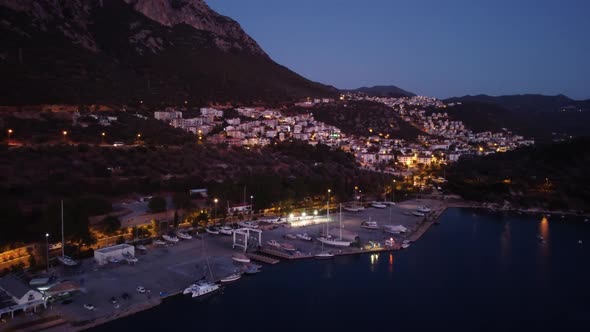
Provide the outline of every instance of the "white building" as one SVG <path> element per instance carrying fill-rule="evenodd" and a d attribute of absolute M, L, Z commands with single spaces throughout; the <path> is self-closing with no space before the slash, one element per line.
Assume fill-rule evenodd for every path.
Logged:
<path fill-rule="evenodd" d="M 173 119 L 178 119 L 182 118 L 182 112 L 178 111 L 158 111 L 154 112 L 154 118 L 157 120 L 169 121 Z"/>
<path fill-rule="evenodd" d="M 2 298 L 5 305 L 0 306 L 0 318 L 5 314 L 11 315 L 14 318 L 14 313 L 19 310 L 26 311 L 33 308 L 34 312 L 39 305 L 46 307 L 46 299 L 41 292 L 38 291 L 31 288 L 21 280 L 12 275 L 8 275 L 0 279 L 0 298 Z"/>

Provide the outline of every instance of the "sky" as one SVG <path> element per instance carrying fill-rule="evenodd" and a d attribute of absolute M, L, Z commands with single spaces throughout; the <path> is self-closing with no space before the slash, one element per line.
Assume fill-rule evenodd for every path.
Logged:
<path fill-rule="evenodd" d="M 536 93 L 552 95 L 563 94 L 575 99 L 590 99 L 590 1 L 586 0 L 361 0 L 206 0 L 211 8 L 238 21 L 247 33 L 277 62 L 312 80 L 342 88 L 392 84 L 414 93 L 442 98 L 483 93 L 493 95 Z"/>

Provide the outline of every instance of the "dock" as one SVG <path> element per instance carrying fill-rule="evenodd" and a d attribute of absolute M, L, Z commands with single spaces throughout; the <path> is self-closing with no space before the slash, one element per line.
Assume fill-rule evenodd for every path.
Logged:
<path fill-rule="evenodd" d="M 254 253 L 246 253 L 245 255 L 250 259 L 273 265 L 278 263 L 281 262 L 277 259 L 263 255 L 258 254 Z"/>
<path fill-rule="evenodd" d="M 310 254 L 306 254 L 292 255 L 281 251 L 268 248 L 262 248 L 258 250 L 258 251 L 265 254 L 290 260 L 310 258 L 314 256 Z"/>

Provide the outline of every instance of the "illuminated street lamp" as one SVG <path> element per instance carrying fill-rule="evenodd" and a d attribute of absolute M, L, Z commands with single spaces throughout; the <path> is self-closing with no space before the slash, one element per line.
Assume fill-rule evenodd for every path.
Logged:
<path fill-rule="evenodd" d="M 250 196 L 251 204 L 251 213 L 252 215 L 254 210 L 253 201 L 253 195 Z"/>
<path fill-rule="evenodd" d="M 63 130 L 62 133 L 63 140 L 66 141 L 68 133 L 66 130 Z"/>
<path fill-rule="evenodd" d="M 331 189 L 328 189 L 328 193 L 327 206 L 327 219 L 329 222 L 329 209 L 330 197 Z"/>
<path fill-rule="evenodd" d="M 214 207 L 215 205 L 214 212 L 214 219 L 216 219 L 216 215 L 217 207 L 218 200 L 216 197 L 214 200 Z"/>
<path fill-rule="evenodd" d="M 11 134 L 12 136 L 13 131 L 12 129 L 8 129 L 7 132 L 8 140 L 12 139 L 11 138 Z"/>
<path fill-rule="evenodd" d="M 46 242 L 46 264 L 47 273 L 49 273 L 49 247 L 48 240 L 49 234 L 47 233 L 45 234 Z"/>

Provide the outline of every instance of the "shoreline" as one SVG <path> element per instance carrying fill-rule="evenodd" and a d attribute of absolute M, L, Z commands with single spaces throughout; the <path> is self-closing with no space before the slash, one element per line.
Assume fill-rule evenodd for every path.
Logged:
<path fill-rule="evenodd" d="M 57 332 L 68 331 L 81 331 L 102 325 L 120 318 L 126 317 L 158 306 L 167 298 L 182 294 L 181 288 L 173 291 L 167 291 L 163 294 L 157 295 L 137 303 L 130 304 L 125 308 L 114 313 L 100 316 L 90 319 L 68 319 L 59 313 L 61 321 L 59 325 L 44 326 L 48 322 L 43 322 L 38 325 L 21 328 L 14 326 L 13 331 L 33 331 L 36 326 L 40 329 Z M 413 227 L 409 228 L 409 232 L 400 235 L 412 243 L 419 240 L 429 230 L 431 226 L 439 223 L 439 219 L 448 208 L 467 208 L 484 209 L 494 211 L 511 211 L 534 214 L 543 213 L 543 211 L 531 210 L 524 211 L 511 209 L 497 210 L 491 209 L 480 203 L 465 201 L 427 200 L 422 199 L 414 201 L 414 205 L 409 201 L 399 203 L 398 208 L 412 209 L 418 206 L 426 204 L 430 206 L 437 205 L 421 221 L 416 220 Z M 335 256 L 370 254 L 403 250 L 398 243 L 392 247 L 383 246 L 369 249 L 350 247 L 332 250 Z M 315 259 L 311 252 L 300 256 L 286 255 L 274 255 L 268 250 L 257 250 L 247 253 L 252 255 L 251 259 L 259 261 L 254 256 L 262 256 L 278 262 L 277 258 L 284 260 Z M 210 258 L 231 259 L 231 254 L 235 250 L 223 250 L 220 255 Z M 289 227 L 283 227 L 282 232 L 294 230 Z M 55 311 L 47 309 L 48 315 L 55 315 Z M 268 231 L 265 236 L 279 235 Z M 229 239 L 220 237 L 218 242 L 224 242 L 220 239 Z"/>

